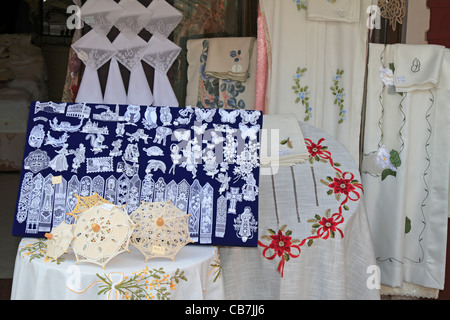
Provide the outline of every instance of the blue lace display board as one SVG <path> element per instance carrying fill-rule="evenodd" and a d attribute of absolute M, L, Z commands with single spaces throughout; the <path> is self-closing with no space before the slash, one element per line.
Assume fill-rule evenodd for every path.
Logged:
<path fill-rule="evenodd" d="M 170 201 L 189 215 L 190 235 L 195 244 L 250 247 L 257 247 L 260 133 L 263 117 L 259 111 L 141 106 L 127 105 L 108 105 L 38 102 L 33 102 L 31 106 L 21 179 L 13 228 L 13 235 L 23 237 L 42 237 L 54 227 L 63 221 L 73 223 L 74 218 L 66 214 L 72 211 L 77 203 L 75 195 L 88 196 L 96 193 L 114 204 L 125 205 L 129 215 L 138 208 L 141 202 L 161 202 Z"/>

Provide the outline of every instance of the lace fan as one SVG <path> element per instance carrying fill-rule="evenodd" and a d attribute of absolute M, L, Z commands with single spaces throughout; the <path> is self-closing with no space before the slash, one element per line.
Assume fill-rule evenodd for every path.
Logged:
<path fill-rule="evenodd" d="M 130 237 L 136 225 L 131 220 L 126 211 L 123 207 L 103 203 L 99 203 L 89 209 L 80 216 L 75 223 L 74 232 L 73 249 L 77 259 L 77 263 L 90 263 L 97 264 L 105 268 L 107 263 L 116 256 L 128 250 Z"/>
<path fill-rule="evenodd" d="M 46 243 L 47 245 L 46 256 L 56 260 L 65 253 L 66 253 L 74 237 L 72 232 L 73 228 L 73 225 L 70 225 L 62 221 L 58 226 L 53 228 L 50 233 L 46 233 L 45 236 L 47 240 Z"/>
<path fill-rule="evenodd" d="M 188 222 L 189 216 L 179 209 L 170 201 L 168 202 L 159 202 L 152 203 L 142 202 L 139 208 L 131 214 L 131 218 L 136 225 L 136 227 L 131 237 L 131 244 L 137 248 L 144 256 L 146 260 L 160 257 L 172 259 L 174 261 L 177 254 L 185 245 L 192 242 L 189 235 Z"/>

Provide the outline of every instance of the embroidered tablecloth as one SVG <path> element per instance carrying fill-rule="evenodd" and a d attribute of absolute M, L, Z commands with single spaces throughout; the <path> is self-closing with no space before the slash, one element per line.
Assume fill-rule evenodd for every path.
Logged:
<path fill-rule="evenodd" d="M 223 275 L 226 299 L 312 299 L 380 299 L 378 276 L 373 246 L 364 204 L 360 174 L 352 158 L 344 146 L 322 131 L 308 124 L 300 123 L 311 158 L 307 162 L 293 167 L 279 168 L 274 175 L 260 175 L 259 218 L 259 246 L 255 248 L 220 248 Z"/>
<path fill-rule="evenodd" d="M 12 300 L 93 300 L 97 299 L 150 300 L 217 300 L 224 299 L 224 289 L 220 266 L 220 260 L 215 247 L 197 246 L 188 246 L 182 249 L 176 257 L 174 262 L 170 259 L 157 258 L 146 262 L 141 253 L 135 248 L 130 246 L 130 252 L 124 252 L 109 263 L 105 269 L 93 264 L 76 264 L 76 259 L 72 249 L 57 260 L 46 258 L 46 243 L 43 239 L 24 238 L 20 243 L 16 259 L 11 297 Z"/>

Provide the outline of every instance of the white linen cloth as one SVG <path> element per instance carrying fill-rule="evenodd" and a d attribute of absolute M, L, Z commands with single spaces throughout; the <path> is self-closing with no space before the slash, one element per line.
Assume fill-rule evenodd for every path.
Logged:
<path fill-rule="evenodd" d="M 281 114 L 279 115 L 264 115 L 263 124 L 264 134 L 267 134 L 266 143 L 261 144 L 261 158 L 260 162 L 262 167 L 272 166 L 275 164 L 282 166 L 293 166 L 299 163 L 303 163 L 310 157 L 304 140 L 303 134 L 294 114 Z"/>
<path fill-rule="evenodd" d="M 97 265 L 82 263 L 76 264 L 76 257 L 72 250 L 60 257 L 58 263 L 51 259 L 44 259 L 46 249 L 38 248 L 40 239 L 23 239 L 19 246 L 15 264 L 11 300 L 77 300 L 130 299 L 132 293 L 141 295 L 140 299 L 164 299 L 158 292 L 167 292 L 167 299 L 174 300 L 219 300 L 224 298 L 223 278 L 219 275 L 220 259 L 217 253 L 217 248 L 213 247 L 185 246 L 177 255 L 174 262 L 170 259 L 152 259 L 145 262 L 144 256 L 134 247 L 130 246 L 130 252 L 124 252 L 110 261 L 105 270 Z M 36 258 L 31 259 L 35 253 Z M 176 282 L 173 277 L 178 277 Z"/>
<path fill-rule="evenodd" d="M 171 84 L 167 74 L 155 69 L 154 76 L 154 101 L 153 105 L 157 106 L 161 106 L 178 107 L 179 105 L 178 100 L 174 92 Z"/>
<path fill-rule="evenodd" d="M 360 14 L 361 0 L 337 0 L 333 1 L 327 0 L 308 0 L 307 3 L 307 11 L 306 9 L 307 18 L 311 20 L 326 21 L 346 22 L 351 23 L 355 22 L 359 22 Z"/>
<path fill-rule="evenodd" d="M 99 33 L 105 36 L 109 33 L 111 29 L 114 25 L 123 12 L 124 8 L 120 6 L 113 0 L 87 0 L 80 9 L 80 17 L 83 22 L 87 24 Z"/>
<path fill-rule="evenodd" d="M 338 225 L 333 238 L 311 239 L 311 244 L 308 239 L 302 246 L 298 257 L 291 257 L 284 265 L 284 277 L 277 271 L 281 259 L 287 251 L 282 255 L 276 255 L 273 260 L 263 257 L 265 247 L 260 245 L 256 248 L 220 248 L 226 299 L 245 300 L 321 300 L 352 299 L 359 300 L 380 299 L 379 291 L 370 277 L 374 275 L 372 267 L 376 264 L 372 241 L 363 199 L 356 200 L 353 193 L 353 200 L 346 201 L 349 210 L 343 210 L 342 216 L 345 221 Z M 259 194 L 259 229 L 258 240 L 268 246 L 273 234 L 277 235 L 285 224 L 284 234 L 292 239 L 279 239 L 288 246 L 292 246 L 290 253 L 297 255 L 298 251 L 293 245 L 301 245 L 295 239 L 302 241 L 321 233 L 313 227 L 316 223 L 316 215 L 323 217 L 330 208 L 333 217 L 345 198 L 336 199 L 334 195 L 326 194 L 331 189 L 320 181 L 330 176 L 335 177 L 336 171 L 329 160 L 323 161 L 314 161 L 312 165 L 309 161 L 291 168 L 281 167 L 275 176 L 261 174 Z M 324 159 L 329 158 L 340 164 L 340 171 L 354 174 L 353 179 L 361 181 L 357 167 L 349 153 L 345 150 L 344 146 L 323 131 L 304 123 L 300 123 L 301 129 L 305 138 L 328 149 L 322 149 L 331 153 L 329 157 L 327 153 L 320 154 Z M 266 257 L 273 255 L 273 250 L 266 250 Z M 277 246 L 284 246 L 279 241 Z"/>
<path fill-rule="evenodd" d="M 366 9 L 377 1 L 361 0 L 359 23 L 350 23 L 323 21 L 313 21 L 306 18 L 306 9 L 297 8 L 297 2 L 290 0 L 260 0 L 261 12 L 266 17 L 269 64 L 266 107 L 266 114 L 294 113 L 300 121 L 304 121 L 324 130 L 345 145 L 358 164 L 359 160 L 361 115 L 363 101 L 366 58 L 367 35 L 368 31 L 366 23 L 368 17 Z"/>
<path fill-rule="evenodd" d="M 442 64 L 444 53 L 444 46 L 432 45 L 416 45 L 413 47 L 397 45 L 392 48 L 395 50 L 394 59 L 395 69 L 394 84 L 397 92 L 409 92 L 419 90 L 426 90 L 437 86 L 441 76 Z"/>
<path fill-rule="evenodd" d="M 448 138 L 450 119 L 449 101 L 450 97 L 450 50 L 442 48 L 444 55 L 438 86 L 427 90 L 418 90 L 402 94 L 396 93 L 392 86 L 385 85 L 380 77 L 379 69 L 394 68 L 396 76 L 399 59 L 396 53 L 399 46 L 403 46 L 402 51 L 417 52 L 414 45 L 385 45 L 371 44 L 369 48 L 366 124 L 364 143 L 364 155 L 362 165 L 362 179 L 365 190 L 366 205 L 378 264 L 381 269 L 381 280 L 383 285 L 400 289 L 395 291 L 399 294 L 405 287 L 404 296 L 409 293 L 420 296 L 421 289 L 412 290 L 410 284 L 436 290 L 442 290 L 444 286 L 446 255 L 448 212 L 449 143 Z M 383 182 L 381 175 L 383 170 L 377 166 L 376 158 L 379 149 L 383 146 L 388 150 L 398 151 L 401 162 L 395 176 L 388 176 Z M 430 53 L 435 50 L 434 46 L 429 46 Z M 411 61 L 406 55 L 406 63 L 410 65 Z"/>
<path fill-rule="evenodd" d="M 111 59 L 117 53 L 117 49 L 110 42 L 107 37 L 93 30 L 91 30 L 72 45 L 73 50 L 75 51 L 80 59 L 86 66 L 80 86 L 76 99 L 76 102 L 96 103 L 103 103 L 103 96 L 98 75 L 97 70 Z"/>
<path fill-rule="evenodd" d="M 127 100 L 127 93 L 125 89 L 117 59 L 114 56 L 111 60 L 110 66 L 103 99 L 103 103 L 108 104 L 126 104 Z"/>

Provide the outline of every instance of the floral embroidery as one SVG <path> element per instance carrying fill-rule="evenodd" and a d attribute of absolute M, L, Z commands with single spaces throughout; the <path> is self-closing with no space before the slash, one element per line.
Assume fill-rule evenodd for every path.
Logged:
<path fill-rule="evenodd" d="M 135 273 L 129 278 L 120 273 L 121 277 L 119 282 L 115 283 L 110 275 L 100 276 L 98 273 L 97 276 L 100 280 L 92 284 L 100 283 L 98 295 L 107 294 L 109 298 L 113 293 L 115 297 L 120 296 L 126 300 L 141 300 L 145 299 L 150 300 L 170 300 L 170 291 L 176 291 L 176 285 L 182 280 L 187 281 L 183 271 L 177 270 L 173 276 L 166 274 L 162 268 L 149 270 L 147 266 L 144 270 Z"/>
<path fill-rule="evenodd" d="M 344 233 L 340 227 L 344 222 L 343 210 L 350 210 L 346 204 L 349 201 L 358 201 L 363 190 L 362 184 L 358 180 L 354 179 L 355 175 L 349 172 L 342 172 L 339 168 L 341 165 L 332 159 L 332 154 L 324 144 L 325 139 L 321 138 L 316 144 L 309 139 L 304 139 L 310 156 L 309 160 L 312 165 L 314 161 L 328 163 L 336 172 L 336 178 L 327 177 L 327 181 L 319 180 L 324 184 L 331 189 L 327 193 L 330 195 L 335 194 L 336 199 L 339 203 L 338 212 L 331 214 L 332 210 L 328 209 L 323 216 L 316 214 L 314 218 L 307 221 L 312 224 L 311 236 L 307 237 L 303 240 L 293 239 L 291 230 L 285 231 L 287 227 L 285 224 L 277 233 L 270 228 L 268 231 L 270 235 L 264 235 L 258 243 L 263 249 L 262 253 L 263 257 L 269 260 L 273 260 L 277 257 L 281 259 L 277 270 L 283 278 L 285 263 L 292 258 L 298 258 L 301 253 L 301 247 L 306 244 L 309 248 L 313 245 L 314 241 L 318 239 L 322 240 L 335 239 L 337 233 L 344 239 Z M 269 241 L 269 244 L 262 243 L 263 240 Z M 340 202 L 343 195 L 345 200 Z"/>
<path fill-rule="evenodd" d="M 306 72 L 307 72 L 307 68 L 302 68 L 298 67 L 297 70 L 295 77 L 294 75 L 294 80 L 295 84 L 292 88 L 297 97 L 296 98 L 295 103 L 300 103 L 305 107 L 305 111 L 306 117 L 305 115 L 304 121 L 306 122 L 310 120 L 312 116 L 312 108 L 311 108 L 309 103 L 310 97 L 310 92 L 308 91 L 309 87 L 307 85 L 303 87 L 301 85 L 301 78 L 303 78 L 304 77 Z"/>
<path fill-rule="evenodd" d="M 19 249 L 19 253 L 22 254 L 22 258 L 25 258 L 25 256 L 29 257 L 30 262 L 35 259 L 40 259 L 44 258 L 44 262 L 50 262 L 60 264 L 66 259 L 62 258 L 59 258 L 56 260 L 46 255 L 47 245 L 45 241 L 46 240 L 40 240 L 36 242 L 35 242 L 25 245 Z"/>
<path fill-rule="evenodd" d="M 240 81 L 227 80 L 223 80 L 222 84 L 220 86 L 220 90 L 223 100 L 219 102 L 219 108 L 238 109 L 245 109 L 246 107 L 245 101 L 241 99 L 237 100 L 237 99 L 240 94 L 245 92 L 246 88 Z"/>
<path fill-rule="evenodd" d="M 338 202 L 343 194 L 345 197 L 341 204 L 345 210 L 349 210 L 347 206 L 345 205 L 349 200 L 354 201 L 358 201 L 360 198 L 360 194 L 357 189 L 363 190 L 362 184 L 357 180 L 354 179 L 354 174 L 349 172 L 342 173 L 337 171 L 335 178 L 329 177 L 325 178 L 329 181 L 320 180 L 323 184 L 332 189 L 327 192 L 328 196 L 334 194 Z"/>
<path fill-rule="evenodd" d="M 294 2 L 295 4 L 296 2 L 297 10 L 299 11 L 303 10 L 307 10 L 306 0 L 305 2 L 305 0 L 293 0 Z"/>
<path fill-rule="evenodd" d="M 340 88 L 339 83 L 343 76 L 344 72 L 344 70 L 337 69 L 336 76 L 333 77 L 333 81 L 334 85 L 330 87 L 330 89 L 335 97 L 334 104 L 338 106 L 339 108 L 339 119 L 338 124 L 342 124 L 346 118 L 346 111 L 344 108 L 344 99 L 346 95 L 344 92 L 344 88 Z"/>
<path fill-rule="evenodd" d="M 336 232 L 339 232 L 341 238 L 344 238 L 344 235 L 341 229 L 337 227 L 344 222 L 344 218 L 342 214 L 342 206 L 341 206 L 338 213 L 331 215 L 331 210 L 327 210 L 324 216 L 316 215 L 314 219 L 307 220 L 309 223 L 313 223 L 312 228 L 312 234 L 316 235 L 316 237 L 310 237 L 308 242 L 308 246 L 311 246 L 313 243 L 313 239 L 320 238 L 324 240 L 328 239 L 330 237 L 334 239 Z"/>
<path fill-rule="evenodd" d="M 323 146 L 322 143 L 326 140 L 322 138 L 316 143 L 318 144 L 314 143 L 309 139 L 305 139 L 306 146 L 309 153 L 310 153 L 309 161 L 312 165 L 314 161 L 321 162 L 329 162 L 330 164 L 335 170 L 340 172 L 341 171 L 337 168 L 341 166 L 341 164 L 333 161 L 331 157 L 331 153 L 328 151 L 328 147 L 327 146 Z"/>
<path fill-rule="evenodd" d="M 384 181 L 388 176 L 392 176 L 397 177 L 397 168 L 401 166 L 401 161 L 399 153 L 395 150 L 390 151 L 383 146 L 378 151 L 376 160 L 379 167 L 383 169 L 382 176 L 382 181 Z"/>
<path fill-rule="evenodd" d="M 302 244 L 299 245 L 295 244 L 300 242 L 300 240 L 291 238 L 292 231 L 290 230 L 284 231 L 288 227 L 285 225 L 276 233 L 273 229 L 268 229 L 268 232 L 272 235 L 268 236 L 266 235 L 261 238 L 266 240 L 271 241 L 269 245 L 266 245 L 260 241 L 257 243 L 264 248 L 263 253 L 262 253 L 264 257 L 270 260 L 280 257 L 281 259 L 277 270 L 283 278 L 284 272 L 284 267 L 286 262 L 290 260 L 290 258 L 295 258 L 299 257 L 301 251 L 300 247 Z M 266 254 L 268 250 L 273 250 L 273 254 L 267 258 Z"/>
<path fill-rule="evenodd" d="M 215 251 L 215 256 L 214 260 L 211 261 L 210 266 L 211 267 L 212 267 L 208 274 L 208 276 L 212 274 L 216 275 L 215 276 L 213 280 L 214 283 L 215 281 L 216 283 L 217 279 L 221 278 L 222 274 L 222 268 L 221 261 L 220 259 L 218 250 Z"/>

